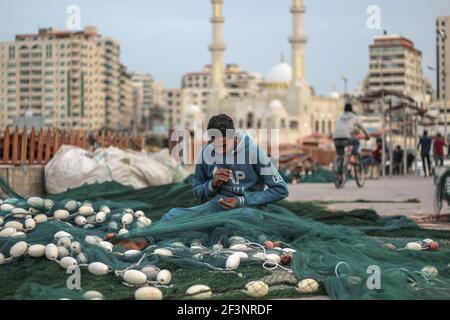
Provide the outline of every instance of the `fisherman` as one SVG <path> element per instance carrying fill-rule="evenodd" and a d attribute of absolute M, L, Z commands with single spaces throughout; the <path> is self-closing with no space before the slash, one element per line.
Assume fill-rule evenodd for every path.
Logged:
<path fill-rule="evenodd" d="M 267 154 L 260 147 L 253 143 L 250 137 L 245 133 L 235 131 L 233 120 L 227 114 L 221 114 L 210 118 L 207 128 L 210 141 L 202 148 L 196 164 L 193 186 L 193 191 L 196 198 L 201 201 L 206 201 L 201 205 L 190 208 L 174 208 L 164 215 L 162 219 L 167 221 L 175 217 L 192 213 L 225 211 L 245 207 L 264 207 L 268 204 L 284 199 L 288 196 L 288 189 L 287 185 Z"/>

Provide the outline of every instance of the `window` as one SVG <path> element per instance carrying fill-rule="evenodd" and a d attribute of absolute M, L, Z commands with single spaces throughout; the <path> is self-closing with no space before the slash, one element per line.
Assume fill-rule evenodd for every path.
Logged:
<path fill-rule="evenodd" d="M 253 113 L 249 112 L 251 113 L 248 113 L 247 118 L 247 128 L 253 128 L 254 124 L 254 118 Z"/>
<path fill-rule="evenodd" d="M 46 49 L 46 57 L 47 59 L 52 58 L 52 46 L 51 44 L 47 44 Z"/>
<path fill-rule="evenodd" d="M 13 46 L 9 47 L 9 59 L 15 59 L 15 48 L 16 47 Z"/>
<path fill-rule="evenodd" d="M 290 129 L 298 129 L 298 121 L 291 121 L 290 124 Z"/>

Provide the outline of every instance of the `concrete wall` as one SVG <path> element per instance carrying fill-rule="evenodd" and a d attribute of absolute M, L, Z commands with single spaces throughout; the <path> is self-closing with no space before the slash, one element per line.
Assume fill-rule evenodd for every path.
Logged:
<path fill-rule="evenodd" d="M 0 166 L 0 176 L 19 194 L 25 197 L 36 196 L 42 196 L 45 192 L 44 166 L 31 166 L 28 165 L 24 166 Z M 8 196 L 6 196 L 0 188 L 0 198 L 4 198 Z"/>

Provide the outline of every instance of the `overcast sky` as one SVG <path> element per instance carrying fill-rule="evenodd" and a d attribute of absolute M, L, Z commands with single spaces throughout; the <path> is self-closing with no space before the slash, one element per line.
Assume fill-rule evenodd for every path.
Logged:
<path fill-rule="evenodd" d="M 81 26 L 96 25 L 101 34 L 113 37 L 121 43 L 122 61 L 129 69 L 142 73 L 150 73 L 168 87 L 179 87 L 182 74 L 200 69 L 211 60 L 207 48 L 211 41 L 211 28 L 209 22 L 211 7 L 209 0 L 61 0 L 0 0 L 0 41 L 12 40 L 17 33 L 35 33 L 39 27 L 53 27 L 65 30 L 68 15 L 66 11 L 69 5 L 78 5 L 81 10 Z M 390 33 L 401 34 L 413 40 L 417 48 L 423 52 L 423 64 L 426 75 L 434 79 L 434 75 L 426 66 L 435 64 L 435 20 L 437 16 L 450 15 L 450 0 L 305 0 L 307 11 L 305 19 L 305 29 L 309 39 L 307 47 L 307 78 L 319 93 L 328 94 L 334 85 L 339 92 L 343 90 L 342 74 L 349 78 L 349 88 L 353 89 L 364 77 L 368 68 L 368 47 L 374 35 L 379 34 L 385 29 Z M 291 32 L 290 0 L 224 0 L 225 30 L 225 40 L 228 47 L 226 54 L 226 63 L 238 63 L 244 69 L 264 75 L 279 61 L 282 51 L 290 60 L 290 47 L 287 39 Z M 381 8 L 381 30 L 369 30 L 365 24 L 368 18 L 367 7 L 375 4 Z"/>

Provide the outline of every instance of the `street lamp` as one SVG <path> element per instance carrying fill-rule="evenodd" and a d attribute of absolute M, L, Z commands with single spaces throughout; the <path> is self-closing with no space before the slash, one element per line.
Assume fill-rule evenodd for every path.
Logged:
<path fill-rule="evenodd" d="M 348 78 L 344 76 L 341 76 L 342 79 L 344 83 L 344 93 L 346 96 L 348 89 Z"/>
<path fill-rule="evenodd" d="M 446 97 L 445 91 L 446 87 L 445 80 L 446 80 L 444 75 L 443 80 L 444 82 L 443 86 L 444 88 L 442 98 L 443 96 L 444 103 L 443 101 L 444 113 L 444 131 L 445 141 L 448 142 L 447 133 L 447 116 Z M 438 29 L 437 32 L 438 35 L 441 39 L 445 46 L 445 42 L 447 38 L 447 35 L 444 29 Z M 444 61 L 445 61 L 445 56 L 443 57 Z M 444 53 L 445 55 L 445 51 L 444 49 Z M 445 72 L 445 71 L 446 70 L 442 71 Z"/>

